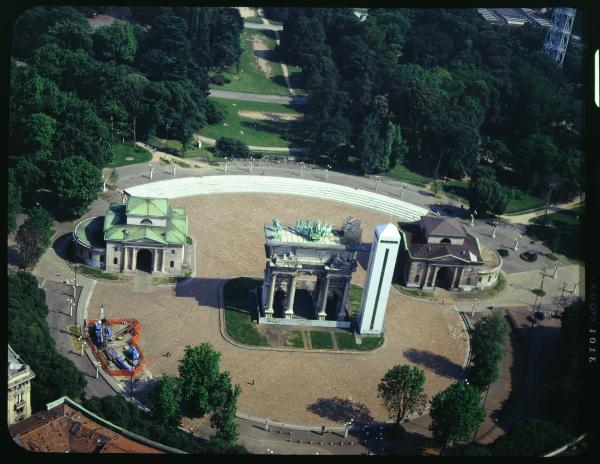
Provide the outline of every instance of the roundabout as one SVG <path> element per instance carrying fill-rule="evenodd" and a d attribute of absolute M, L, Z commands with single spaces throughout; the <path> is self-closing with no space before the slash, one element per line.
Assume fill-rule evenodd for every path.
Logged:
<path fill-rule="evenodd" d="M 308 201 L 302 193 L 287 194 L 259 193 L 255 189 L 276 185 L 269 178 L 261 176 L 245 176 L 245 183 L 231 181 L 232 177 L 219 176 L 236 187 L 255 191 L 220 193 L 213 191 L 202 193 L 189 187 L 207 178 L 176 179 L 167 183 L 179 186 L 175 193 L 168 193 L 164 181 L 126 189 L 129 194 L 169 197 L 175 207 L 185 207 L 189 217 L 189 234 L 197 241 L 196 276 L 184 285 L 135 287 L 130 283 L 97 283 L 88 306 L 88 317 L 95 318 L 102 303 L 112 318 L 126 313 L 138 319 L 145 329 L 141 345 L 146 357 L 146 365 L 155 378 L 164 373 L 177 375 L 177 361 L 182 358 L 185 346 L 208 341 L 222 354 L 221 367 L 231 372 L 233 382 L 241 384 L 242 390 L 238 403 L 240 413 L 293 424 L 335 426 L 354 415 L 357 420 L 387 420 L 387 413 L 377 397 L 377 384 L 388 369 L 397 364 L 413 364 L 423 369 L 427 377 L 425 391 L 430 397 L 461 377 L 468 348 L 467 336 L 457 313 L 451 308 L 430 302 L 414 301 L 394 290 L 390 292 L 385 322 L 385 344 L 375 351 L 361 353 L 290 351 L 247 349 L 233 345 L 223 338 L 219 330 L 220 292 L 225 282 L 234 277 L 243 276 L 261 278 L 264 269 L 263 226 L 276 217 L 289 224 L 299 217 L 326 217 L 332 224 L 341 224 L 346 216 L 360 217 L 364 230 L 363 242 L 371 242 L 375 225 L 401 219 L 406 219 L 401 214 L 424 214 L 427 210 L 398 200 L 382 197 L 390 201 L 377 203 L 377 198 L 367 199 L 358 206 L 339 200 L 343 194 L 331 201 L 328 196 L 304 186 L 313 198 Z M 352 277 L 352 284 L 364 285 L 369 252 L 358 252 L 359 267 Z M 285 179 L 296 183 L 295 189 L 302 182 L 298 179 Z M 257 185 L 253 178 L 260 178 L 265 184 Z M 173 357 L 163 356 L 168 351 Z"/>

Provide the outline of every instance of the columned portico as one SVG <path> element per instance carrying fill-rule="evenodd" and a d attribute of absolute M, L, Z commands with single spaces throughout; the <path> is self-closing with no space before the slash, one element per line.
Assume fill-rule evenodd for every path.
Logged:
<path fill-rule="evenodd" d="M 322 289 L 320 293 L 320 306 L 318 316 L 318 320 L 326 320 L 326 311 L 328 295 L 329 290 L 330 276 L 326 275 L 324 278 L 324 284 Z"/>
<path fill-rule="evenodd" d="M 288 301 L 287 308 L 285 312 L 285 319 L 292 319 L 293 315 L 293 310 L 295 297 L 296 285 L 298 274 L 293 274 L 289 276 L 288 287 Z"/>
<path fill-rule="evenodd" d="M 339 309 L 336 319 L 341 320 L 345 319 L 346 315 L 346 308 L 348 299 L 348 295 L 351 283 L 350 280 L 346 280 L 344 287 L 342 299 L 342 302 Z"/>
<path fill-rule="evenodd" d="M 440 268 L 439 266 L 435 266 L 434 268 L 434 272 L 431 284 L 431 288 L 434 289 L 435 287 L 437 276 L 438 272 Z"/>
<path fill-rule="evenodd" d="M 456 288 L 457 283 L 456 282 L 459 268 L 455 266 L 450 288 L 452 289 Z"/>
<path fill-rule="evenodd" d="M 265 311 L 266 315 L 266 317 L 272 318 L 274 313 L 273 304 L 274 299 L 274 295 L 276 284 L 277 274 L 272 272 L 271 277 L 271 282 L 269 288 L 269 295 L 268 300 L 267 307 Z"/>
<path fill-rule="evenodd" d="M 132 270 L 136 270 L 137 266 L 137 255 L 138 249 L 134 247 L 132 249 L 133 258 L 132 259 Z"/>

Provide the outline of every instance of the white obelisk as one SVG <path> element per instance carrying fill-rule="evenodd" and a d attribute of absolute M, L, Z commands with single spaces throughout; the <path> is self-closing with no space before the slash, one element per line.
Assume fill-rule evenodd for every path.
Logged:
<path fill-rule="evenodd" d="M 375 238 L 372 243 L 366 280 L 361 303 L 359 326 L 359 334 L 382 334 L 383 323 L 391 284 L 400 242 L 400 236 L 396 225 L 389 223 L 377 225 L 375 229 Z"/>

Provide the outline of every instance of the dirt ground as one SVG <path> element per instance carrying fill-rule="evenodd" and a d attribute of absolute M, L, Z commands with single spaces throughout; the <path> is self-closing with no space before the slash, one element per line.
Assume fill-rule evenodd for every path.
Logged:
<path fill-rule="evenodd" d="M 273 71 L 270 62 L 266 58 L 268 57 L 269 49 L 266 44 L 264 40 L 255 34 L 251 36 L 252 45 L 259 67 L 266 77 L 270 78 L 273 77 Z"/>
<path fill-rule="evenodd" d="M 238 7 L 238 9 L 242 17 L 243 18 L 256 16 L 256 12 L 254 9 L 247 7 Z"/>
<path fill-rule="evenodd" d="M 288 113 L 273 112 L 247 111 L 238 111 L 238 115 L 241 117 L 258 120 L 267 120 L 277 122 L 293 121 L 298 120 L 302 118 L 302 114 Z"/>
<path fill-rule="evenodd" d="M 434 303 L 410 300 L 391 289 L 385 321 L 385 343 L 379 350 L 359 354 L 339 353 L 289 352 L 237 348 L 221 337 L 219 329 L 219 289 L 226 280 L 239 276 L 263 277 L 264 264 L 264 226 L 277 217 L 285 227 L 302 218 L 323 218 L 339 227 L 346 216 L 354 215 L 362 219 L 363 242 L 371 242 L 375 225 L 389 220 L 386 214 L 335 202 L 300 197 L 262 194 L 220 194 L 174 199 L 172 205 L 186 207 L 189 219 L 189 234 L 197 240 L 197 275 L 190 283 L 174 287 L 152 287 L 149 292 L 137 292 L 130 283 L 97 283 L 89 305 L 89 318 L 98 317 L 100 303 L 105 305 L 107 318 L 136 317 L 141 323 L 141 348 L 145 355 L 147 368 L 157 377 L 164 373 L 177 374 L 177 361 L 182 358 L 185 346 L 208 341 L 222 354 L 222 368 L 230 371 L 234 380 L 243 389 L 237 406 L 241 412 L 283 422 L 318 426 L 339 424 L 350 414 L 380 420 L 388 418 L 377 396 L 377 385 L 387 370 L 396 364 L 414 364 L 424 369 L 427 376 L 425 391 L 431 396 L 447 386 L 461 375 L 467 347 L 465 334 L 457 314 L 452 309 Z M 353 283 L 364 285 L 368 257 L 365 252 L 359 257 L 359 266 L 352 279 Z"/>

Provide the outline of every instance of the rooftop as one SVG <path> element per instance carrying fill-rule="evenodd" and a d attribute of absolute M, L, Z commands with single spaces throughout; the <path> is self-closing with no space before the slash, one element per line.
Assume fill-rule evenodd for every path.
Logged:
<path fill-rule="evenodd" d="M 443 237 L 466 238 L 467 234 L 457 218 L 452 218 L 444 216 L 438 216 L 434 217 L 428 216 L 423 216 L 420 220 L 420 222 L 426 235 L 427 236 Z"/>
<path fill-rule="evenodd" d="M 29 366 L 23 362 L 16 352 L 12 348 L 9 344 L 8 346 L 8 374 L 9 378 L 13 376 L 22 372 L 25 372 L 29 370 Z"/>
<path fill-rule="evenodd" d="M 291 227 L 281 227 L 280 236 L 277 240 L 274 236 L 274 231 L 273 227 L 265 226 L 265 235 L 267 243 L 271 244 L 278 243 L 290 243 L 294 244 L 326 246 L 342 247 L 345 248 L 345 244 L 341 241 L 341 235 L 339 231 L 333 230 L 331 235 L 322 236 L 317 240 L 311 240 L 305 236 L 297 232 Z"/>
<path fill-rule="evenodd" d="M 465 237 L 462 245 L 442 244 L 428 244 L 422 230 L 420 221 L 409 223 L 399 223 L 399 227 L 405 238 L 405 244 L 412 258 L 423 259 L 432 259 L 441 258 L 445 256 L 453 257 L 466 262 L 482 264 L 483 260 L 477 239 L 472 235 L 465 232 Z"/>
<path fill-rule="evenodd" d="M 104 218 L 104 240 L 121 241 L 126 242 L 140 240 L 148 240 L 157 242 L 166 245 L 182 245 L 186 243 L 186 238 L 188 231 L 188 225 L 187 216 L 184 208 L 180 208 L 168 207 L 168 199 L 163 199 L 166 205 L 167 211 L 164 215 L 166 222 L 166 227 L 126 224 L 126 220 L 131 201 L 135 203 L 141 198 L 135 197 L 131 197 L 126 205 L 115 203 L 111 203 L 108 211 Z M 150 204 L 146 203 L 144 207 L 134 205 L 133 210 L 137 212 L 142 211 Z"/>
<path fill-rule="evenodd" d="M 156 217 L 163 218 L 167 216 L 169 207 L 168 204 L 168 200 L 164 198 L 145 198 L 132 196 L 127 201 L 125 214 L 128 216 L 137 216 Z"/>
<path fill-rule="evenodd" d="M 10 434 L 17 444 L 27 450 L 37 452 L 84 453 L 182 453 L 181 451 L 152 441 L 121 428 L 101 418 L 67 397 L 63 397 L 58 400 L 47 405 L 47 410 L 39 412 L 24 420 L 9 427 Z"/>

